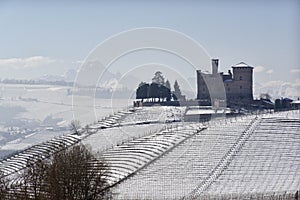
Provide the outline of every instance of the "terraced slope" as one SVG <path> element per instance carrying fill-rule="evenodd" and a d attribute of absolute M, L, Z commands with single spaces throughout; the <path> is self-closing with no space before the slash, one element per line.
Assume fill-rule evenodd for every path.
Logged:
<path fill-rule="evenodd" d="M 0 161 L 0 169 L 4 174 L 6 176 L 11 175 L 25 168 L 28 163 L 29 162 L 33 162 L 38 160 L 39 159 L 47 158 L 48 157 L 52 154 L 62 149 L 75 144 L 81 140 L 81 137 L 76 135 L 68 135 L 64 136 L 61 136 L 41 144 L 35 145 L 3 160 Z"/>
<path fill-rule="evenodd" d="M 218 121 L 212 126 L 200 132 L 181 144 L 141 171 L 136 175 L 125 181 L 115 188 L 115 193 L 119 195 L 115 198 L 124 199 L 174 199 L 182 197 L 190 192 L 207 179 L 207 178 L 224 157 L 236 143 L 241 136 L 252 124 L 256 119 L 255 115 L 230 121 Z"/>
<path fill-rule="evenodd" d="M 5 158 L 0 161 L 0 169 L 4 174 L 2 175 L 7 176 L 12 175 L 20 171 L 26 167 L 27 163 L 35 162 L 39 159 L 43 159 L 48 157 L 53 154 L 63 149 L 73 145 L 81 141 L 92 134 L 96 131 L 117 126 L 119 126 L 118 121 L 122 119 L 125 116 L 133 113 L 133 111 L 121 111 L 112 116 L 107 117 L 90 127 L 89 131 L 83 130 L 80 135 L 68 134 L 70 135 L 64 135 L 50 140 L 40 144 L 34 145 L 30 147 Z"/>
<path fill-rule="evenodd" d="M 221 175 L 204 193 L 207 195 L 218 194 L 222 195 L 231 194 L 249 194 L 253 193 L 280 194 L 289 193 L 293 194 L 300 189 L 300 121 L 299 112 L 295 111 L 290 112 L 278 113 L 277 114 L 264 116 L 261 121 L 259 126 L 255 129 L 252 135 L 244 146 L 227 168 Z"/>
<path fill-rule="evenodd" d="M 87 129 L 82 130 L 80 135 L 74 135 L 72 134 L 61 136 L 40 144 L 34 145 L 30 147 L 5 158 L 0 161 L 0 169 L 4 174 L 4 176 L 15 175 L 26 167 L 27 163 L 35 162 L 39 159 L 44 159 L 64 148 L 66 148 L 80 142 L 91 145 L 97 153 L 99 151 L 101 152 L 111 148 L 116 145 L 138 138 L 157 132 L 165 127 L 165 122 L 170 116 L 165 113 L 172 114 L 174 109 L 176 111 L 179 109 L 156 107 L 152 109 L 147 108 L 145 109 L 132 109 L 120 111 L 114 114 L 104 118 L 98 122 L 92 125 Z M 176 116 L 181 114 L 181 110 L 184 110 L 184 108 L 175 113 Z M 140 116 L 140 120 L 135 122 L 136 116 Z M 144 164 L 154 159 L 151 156 L 151 159 L 147 160 Z"/>
<path fill-rule="evenodd" d="M 79 136 L 75 135 L 66 135 L 32 147 L 5 159 L 0 162 L 0 168 L 7 176 L 16 174 L 25 167 L 28 161 L 33 162 L 38 159 L 47 157 L 63 148 L 70 146 L 80 141 L 91 146 L 93 150 L 101 152 L 101 156 L 105 158 L 110 166 L 110 172 L 107 178 L 113 188 L 116 199 L 175 199 L 184 198 L 188 199 L 199 198 L 251 198 L 255 195 L 293 194 L 300 186 L 300 115 L 299 111 L 293 111 L 257 116 L 247 116 L 216 121 L 210 123 L 206 130 L 203 125 L 195 123 L 188 124 L 182 123 L 178 126 L 170 128 L 156 119 L 159 114 L 160 110 L 151 110 L 150 114 L 152 118 L 141 119 L 137 125 L 132 124 L 138 113 L 145 113 L 145 109 L 137 112 L 129 111 L 116 113 L 91 126 L 88 131 Z"/>
<path fill-rule="evenodd" d="M 116 186 L 114 190 L 117 199 L 177 199 L 184 198 L 188 199 L 209 198 L 251 198 L 258 194 L 269 195 L 279 194 L 293 196 L 300 186 L 300 156 L 300 137 L 299 133 L 300 119 L 298 110 L 281 113 L 269 114 L 261 116 L 249 116 L 241 118 L 222 121 L 211 124 L 209 128 L 198 133 L 152 163 L 128 179 Z"/>
<path fill-rule="evenodd" d="M 111 185 L 113 185 L 133 175 L 143 168 L 147 166 L 154 161 L 162 156 L 169 151 L 170 151 L 178 145 L 199 132 L 206 128 L 201 125 L 187 125 L 189 126 L 180 127 L 167 130 L 159 132 L 158 133 L 149 135 L 124 143 L 104 152 L 101 156 L 107 161 L 109 168 L 110 173 L 108 178 Z"/>

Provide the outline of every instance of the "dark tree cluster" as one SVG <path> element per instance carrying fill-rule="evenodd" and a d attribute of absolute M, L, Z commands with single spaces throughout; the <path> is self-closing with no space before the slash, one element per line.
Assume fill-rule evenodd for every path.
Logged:
<path fill-rule="evenodd" d="M 142 99 L 143 102 L 145 99 L 153 101 L 155 101 L 155 99 L 159 99 L 159 101 L 164 101 L 162 100 L 170 101 L 171 99 L 171 93 L 170 89 L 163 85 L 162 85 L 155 83 L 147 84 L 149 83 L 141 83 L 139 87 L 137 88 L 136 93 L 136 98 L 138 99 Z"/>
<path fill-rule="evenodd" d="M 40 200 L 44 200 L 48 199 L 53 200 L 88 200 L 107 199 L 111 198 L 110 192 L 108 188 L 108 184 L 105 178 L 108 168 L 104 161 L 98 160 L 93 156 L 89 149 L 82 145 L 77 145 L 67 149 L 66 149 L 56 154 L 51 158 L 46 160 L 39 160 L 33 163 L 28 163 L 27 167 L 22 174 L 19 183 L 9 184 L 12 181 L 2 178 L 0 180 L 1 184 L 0 189 L 0 200 L 4 199 L 11 200 L 33 200 L 31 199 Z"/>
<path fill-rule="evenodd" d="M 283 110 L 287 110 L 291 108 L 291 100 L 286 98 L 281 98 L 283 99 L 276 99 L 275 102 L 275 110 L 278 111 Z"/>
<path fill-rule="evenodd" d="M 182 95 L 177 81 L 175 81 L 174 88 L 174 92 L 171 92 L 171 88 L 170 83 L 168 80 L 165 83 L 162 73 L 158 71 L 158 73 L 157 71 L 152 79 L 152 83 L 148 84 L 150 83 L 141 82 L 136 90 L 136 99 L 141 99 L 143 103 L 144 99 L 145 100 L 154 102 L 158 100 L 159 102 L 162 101 L 171 101 L 172 96 L 174 100 L 176 100 L 180 99 Z"/>

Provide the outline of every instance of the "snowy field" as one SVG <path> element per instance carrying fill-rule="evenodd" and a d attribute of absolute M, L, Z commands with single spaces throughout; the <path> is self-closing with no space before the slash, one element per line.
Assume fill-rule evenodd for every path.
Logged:
<path fill-rule="evenodd" d="M 148 124 L 144 125 L 134 125 L 121 127 L 117 127 L 106 129 L 100 130 L 96 133 L 88 137 L 82 141 L 82 143 L 90 147 L 91 147 L 95 154 L 96 153 L 100 153 L 108 149 L 127 141 L 147 135 L 155 133 L 160 131 L 166 125 L 162 124 Z"/>
<path fill-rule="evenodd" d="M 153 122 L 163 122 L 161 123 L 170 122 L 182 121 L 183 117 L 186 107 L 177 107 L 169 106 L 171 107 L 165 106 L 154 106 L 150 107 L 136 108 L 136 112 L 130 115 L 126 116 L 127 117 L 122 120 L 122 123 L 130 123 L 135 122 L 133 123 Z"/>
<path fill-rule="evenodd" d="M 118 145 L 102 153 L 101 156 L 105 159 L 109 166 L 109 173 L 107 177 L 111 185 L 115 184 L 131 175 L 132 175 L 153 162 L 157 159 L 162 156 L 167 152 L 170 151 L 178 145 L 199 132 L 200 131 L 205 128 L 205 127 L 200 124 L 189 125 L 183 126 L 170 127 L 161 131 L 144 136 L 137 139 L 131 140 Z"/>
<path fill-rule="evenodd" d="M 300 115 L 299 111 L 291 111 L 282 113 L 268 114 L 261 116 L 250 116 L 234 119 L 228 119 L 213 123 L 210 127 L 196 135 L 174 149 L 133 176 L 118 185 L 114 190 L 117 199 L 175 199 L 195 197 L 200 198 L 212 196 L 213 198 L 236 196 L 243 199 L 252 195 L 261 194 L 271 195 L 276 194 L 293 194 L 300 188 L 300 134 Z"/>
<path fill-rule="evenodd" d="M 77 118 L 83 125 L 92 123 L 115 112 L 123 109 L 132 104 L 132 100 L 122 99 L 96 99 L 86 96 L 75 96 L 74 106 L 72 108 L 72 96 L 70 93 L 71 87 L 62 86 L 42 85 L 3 84 L 0 84 L 0 159 L 12 153 L 26 148 L 32 145 L 43 142 L 60 135 L 69 134 L 70 132 L 68 127 L 73 118 L 73 111 L 75 109 Z"/>
<path fill-rule="evenodd" d="M 168 127 L 181 126 L 184 124 L 179 120 L 182 120 L 185 107 L 167 107 L 155 106 L 151 107 L 136 108 L 134 112 L 126 115 L 120 119 L 117 120 L 116 124 L 121 126 L 119 126 L 107 129 L 103 129 L 99 130 L 95 133 L 83 140 L 83 143 L 90 146 L 96 152 L 101 152 L 105 150 L 121 144 L 125 142 L 145 136 L 160 132 L 161 131 Z M 111 118 L 115 118 L 112 115 Z M 168 123 L 172 121 L 172 124 Z"/>

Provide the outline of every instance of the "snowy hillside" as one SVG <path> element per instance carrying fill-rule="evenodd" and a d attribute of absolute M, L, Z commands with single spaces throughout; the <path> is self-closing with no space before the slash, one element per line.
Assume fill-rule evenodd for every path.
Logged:
<path fill-rule="evenodd" d="M 205 124 L 182 122 L 185 107 L 158 107 L 134 108 L 116 111 L 107 115 L 100 120 L 85 128 L 80 136 L 75 136 L 69 134 L 52 139 L 54 134 L 41 135 L 37 133 L 10 141 L 0 147 L 3 152 L 12 152 L 17 150 L 21 151 L 0 161 L 0 169 L 7 175 L 15 175 L 24 168 L 28 161 L 33 161 L 41 157 L 46 157 L 66 146 L 70 146 L 80 142 L 92 148 L 95 154 L 106 159 L 110 167 L 110 172 L 107 178 L 113 187 L 114 199 L 135 199 L 226 198 L 232 197 L 249 199 L 255 196 L 286 195 L 291 196 L 300 188 L 300 134 L 300 114 L 298 110 L 283 112 L 240 116 L 229 118 L 216 119 Z M 54 118 L 49 118 L 45 121 L 51 122 Z"/>
<path fill-rule="evenodd" d="M 249 116 L 241 118 L 221 121 L 213 124 L 207 129 L 202 131 L 142 170 L 134 176 L 126 180 L 117 186 L 114 191 L 117 195 L 117 199 L 169 199 L 209 197 L 219 198 L 237 194 L 241 198 L 257 194 L 293 194 L 299 189 L 300 183 L 300 161 L 299 157 L 300 153 L 300 134 L 299 136 L 300 124 L 299 111 L 290 111 L 290 112 L 267 114 L 261 117 Z"/>

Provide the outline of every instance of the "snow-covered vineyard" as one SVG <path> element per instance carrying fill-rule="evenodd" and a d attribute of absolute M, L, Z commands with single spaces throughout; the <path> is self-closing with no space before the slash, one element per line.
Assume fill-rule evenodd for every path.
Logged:
<path fill-rule="evenodd" d="M 193 198 L 238 198 L 243 199 L 247 198 L 270 197 L 273 195 L 288 198 L 293 196 L 300 186 L 300 122 L 299 111 L 286 112 L 271 114 L 265 114 L 261 116 L 246 116 L 236 119 L 229 119 L 223 120 L 210 124 L 209 128 L 202 131 L 197 134 L 160 158 L 133 176 L 118 185 L 115 189 L 115 193 L 119 199 L 177 199 L 184 198 L 188 199 Z"/>
<path fill-rule="evenodd" d="M 170 107 L 152 107 L 135 109 L 117 112 L 90 126 L 80 135 L 64 135 L 40 144 L 35 145 L 0 161 L 0 169 L 7 175 L 15 175 L 26 166 L 27 162 L 33 162 L 39 158 L 44 158 L 61 149 L 81 142 L 91 147 L 93 151 L 106 160 L 110 167 L 110 171 L 107 178 L 112 188 L 114 199 L 175 199 L 208 198 L 222 198 L 226 199 L 235 198 L 243 199 L 248 198 L 277 196 L 286 198 L 293 197 L 296 191 L 300 189 L 300 111 L 291 111 L 257 115 L 245 115 L 233 118 L 216 119 L 206 124 L 182 122 L 184 112 L 184 108 Z"/>
<path fill-rule="evenodd" d="M 60 136 L 39 144 L 33 144 L 32 146 L 19 151 L 0 160 L 0 170 L 3 172 L 4 176 L 14 175 L 21 170 L 25 168 L 27 164 L 37 161 L 39 159 L 43 159 L 48 157 L 52 154 L 79 142 L 86 144 L 92 147 L 95 153 L 104 151 L 122 143 L 133 140 L 135 138 L 139 138 L 146 135 L 150 135 L 166 128 L 165 122 L 174 120 L 174 116 L 178 118 L 181 116 L 184 109 L 180 108 L 167 108 L 156 107 L 152 109 L 123 110 L 104 118 L 98 122 L 81 131 L 81 135 L 72 134 Z M 171 118 L 170 117 L 170 113 L 172 113 Z"/>
<path fill-rule="evenodd" d="M 66 135 L 68 136 L 63 136 L 56 138 L 53 139 L 44 143 L 35 145 L 11 156 L 7 157 L 7 158 L 0 161 L 0 169 L 4 174 L 5 176 L 14 174 L 14 173 L 18 172 L 26 167 L 27 164 L 30 163 L 37 161 L 39 159 L 43 159 L 48 157 L 54 153 L 59 151 L 64 148 L 68 147 L 75 144 L 79 142 L 81 138 L 75 135 Z"/>

